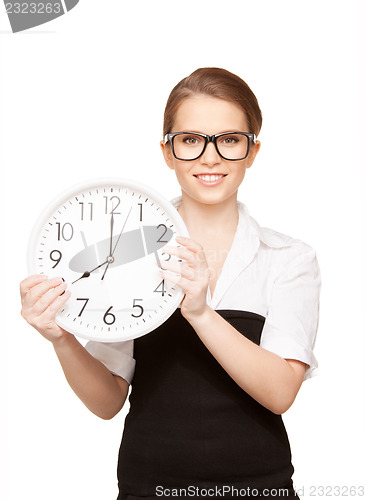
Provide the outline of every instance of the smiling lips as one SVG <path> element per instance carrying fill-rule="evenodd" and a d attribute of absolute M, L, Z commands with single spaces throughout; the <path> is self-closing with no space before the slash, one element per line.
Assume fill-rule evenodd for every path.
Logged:
<path fill-rule="evenodd" d="M 211 185 L 216 185 L 222 182 L 226 174 L 201 174 L 197 175 L 194 175 L 198 180 L 201 184 L 206 185 L 213 186 Z"/>

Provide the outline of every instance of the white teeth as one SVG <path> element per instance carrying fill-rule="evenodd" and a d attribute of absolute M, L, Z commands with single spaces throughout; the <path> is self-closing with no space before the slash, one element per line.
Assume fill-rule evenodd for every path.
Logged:
<path fill-rule="evenodd" d="M 217 180 L 222 177 L 224 176 L 222 175 L 198 175 L 197 177 L 202 180 L 206 181 L 207 182 L 212 182 Z"/>

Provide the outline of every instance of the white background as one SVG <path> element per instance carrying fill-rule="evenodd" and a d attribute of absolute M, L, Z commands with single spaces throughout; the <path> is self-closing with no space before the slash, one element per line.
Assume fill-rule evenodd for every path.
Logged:
<path fill-rule="evenodd" d="M 351 486 L 366 486 L 365 394 L 364 245 L 365 138 L 364 63 L 366 40 L 360 35 L 366 24 L 364 2 L 331 0 L 299 2 L 290 0 L 175 1 L 82 0 L 69 14 L 25 33 L 12 34 L 6 14 L 1 9 L 1 148 L 2 166 L 1 291 L 2 295 L 1 380 L 4 385 L 1 398 L 2 457 L 0 491 L 5 500 L 35 499 L 40 500 L 114 500 L 117 494 L 116 477 L 117 455 L 127 407 L 111 421 L 102 421 L 88 411 L 68 387 L 51 345 L 20 318 L 19 283 L 26 275 L 26 247 L 31 227 L 45 205 L 64 189 L 84 179 L 106 176 L 129 177 L 151 185 L 169 199 L 181 193 L 173 172 L 165 166 L 159 149 L 164 105 L 172 86 L 199 66 L 221 66 L 241 76 L 257 95 L 264 117 L 261 152 L 244 180 L 239 196 L 260 224 L 303 240 L 316 249 L 322 273 L 321 313 L 316 350 L 320 367 L 319 376 L 305 382 L 292 408 L 284 416 L 293 450 L 294 482 L 302 498 L 321 497 L 321 485 L 335 498 L 337 485 L 348 498 Z M 8 484 L 3 479 L 8 468 Z"/>

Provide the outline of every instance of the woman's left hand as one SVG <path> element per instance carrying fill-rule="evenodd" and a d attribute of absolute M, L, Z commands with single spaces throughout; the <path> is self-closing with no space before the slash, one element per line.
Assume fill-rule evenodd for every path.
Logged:
<path fill-rule="evenodd" d="M 164 254 L 175 255 L 184 262 L 177 262 L 165 261 L 161 263 L 164 270 L 160 270 L 161 276 L 181 287 L 185 295 L 181 303 L 181 313 L 188 321 L 192 321 L 200 316 L 205 311 L 208 306 L 206 300 L 209 283 L 210 273 L 203 248 L 200 244 L 189 238 L 183 237 L 176 237 L 176 241 L 183 247 L 167 246 L 163 248 Z M 180 274 L 180 276 L 175 275 L 168 271 Z"/>

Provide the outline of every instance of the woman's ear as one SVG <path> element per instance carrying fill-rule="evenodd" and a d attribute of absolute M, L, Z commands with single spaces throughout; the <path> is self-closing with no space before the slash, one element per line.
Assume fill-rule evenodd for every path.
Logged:
<path fill-rule="evenodd" d="M 169 142 L 165 143 L 162 139 L 162 141 L 160 141 L 160 145 L 164 158 L 165 161 L 169 168 L 174 170 L 173 157 L 171 147 Z"/>
<path fill-rule="evenodd" d="M 261 145 L 260 141 L 257 138 L 256 141 L 251 145 L 250 150 L 248 155 L 247 160 L 246 168 L 250 168 L 254 161 L 260 149 Z"/>

